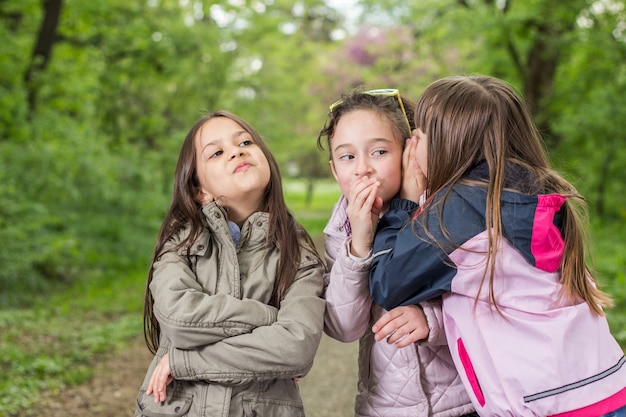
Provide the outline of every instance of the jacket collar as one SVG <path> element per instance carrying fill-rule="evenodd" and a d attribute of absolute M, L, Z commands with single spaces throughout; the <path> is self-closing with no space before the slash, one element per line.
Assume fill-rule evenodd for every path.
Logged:
<path fill-rule="evenodd" d="M 345 237 L 351 237 L 351 230 L 349 220 L 347 214 L 347 198 L 342 194 L 334 207 L 330 218 L 324 229 L 324 234 Z"/>

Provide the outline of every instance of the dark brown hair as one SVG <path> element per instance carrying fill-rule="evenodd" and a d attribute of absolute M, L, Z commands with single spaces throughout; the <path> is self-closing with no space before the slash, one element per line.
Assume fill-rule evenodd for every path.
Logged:
<path fill-rule="evenodd" d="M 198 120 L 187 134 L 182 145 L 175 171 L 172 198 L 157 238 L 146 286 L 144 304 L 144 334 L 147 346 L 155 354 L 159 345 L 160 329 L 154 313 L 153 298 L 149 288 L 154 272 L 153 263 L 162 255 L 165 243 L 178 231 L 185 227 L 190 227 L 190 234 L 178 247 L 190 246 L 198 237 L 205 226 L 205 222 L 200 203 L 196 199 L 200 189 L 200 185 L 197 173 L 195 141 L 200 130 L 208 120 L 218 117 L 229 118 L 238 124 L 250 135 L 266 157 L 270 168 L 270 179 L 264 194 L 264 201 L 261 205 L 261 210 L 269 213 L 269 227 L 267 239 L 267 248 L 280 248 L 278 275 L 270 302 L 273 306 L 278 307 L 285 294 L 295 277 L 300 263 L 301 245 L 302 240 L 308 244 L 307 249 L 316 254 L 312 240 L 306 231 L 295 220 L 289 211 L 284 199 L 281 176 L 278 164 L 260 135 L 252 126 L 242 119 L 226 111 L 220 110 L 207 115 Z"/>
<path fill-rule="evenodd" d="M 318 136 L 317 143 L 319 149 L 324 150 L 325 144 L 331 153 L 330 141 L 334 134 L 335 129 L 341 117 L 351 112 L 358 110 L 371 110 L 377 113 L 390 123 L 394 136 L 403 140 L 411 137 L 412 131 L 415 127 L 411 116 L 415 108 L 415 103 L 407 98 L 400 96 L 371 95 L 364 92 L 361 86 L 350 93 L 342 95 L 341 102 L 332 108 L 328 115 L 327 121 Z M 402 100 L 406 115 L 403 114 L 398 99 Z"/>

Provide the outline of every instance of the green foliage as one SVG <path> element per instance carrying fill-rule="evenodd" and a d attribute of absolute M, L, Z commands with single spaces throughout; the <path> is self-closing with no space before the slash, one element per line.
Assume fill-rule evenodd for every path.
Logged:
<path fill-rule="evenodd" d="M 128 340 L 141 334 L 141 296 L 145 279 L 145 270 L 122 270 L 112 269 L 101 275 L 96 271 L 86 276 L 84 281 L 55 296 L 36 297 L 31 309 L 0 309 L 0 372 L 11 377 L 0 382 L 0 416 L 19 416 L 21 412 L 39 402 L 43 391 L 57 392 L 67 386 L 83 382 L 91 376 L 92 369 L 91 364 L 95 357 L 108 355 L 125 346 Z"/>
<path fill-rule="evenodd" d="M 0 238 L 4 243 L 0 256 L 0 280 L 3 284 L 0 294 L 0 306 L 27 302 L 32 294 L 47 291 L 80 278 L 83 269 L 90 267 L 104 267 L 111 264 L 129 264 L 150 251 L 144 238 L 155 235 L 159 225 L 155 219 L 165 208 L 162 171 L 145 171 L 145 161 L 155 165 L 163 160 L 163 155 L 147 151 L 140 154 L 131 148 L 122 158 L 109 153 L 104 141 L 85 141 L 84 137 L 95 136 L 94 131 L 80 128 L 68 120 L 57 116 L 57 119 L 39 120 L 41 131 L 35 131 L 30 141 L 0 143 L 0 164 L 11 169 L 0 170 L 0 191 L 6 204 L 0 205 Z"/>
<path fill-rule="evenodd" d="M 289 180 L 285 182 L 284 187 L 285 198 L 288 205 L 294 216 L 307 230 L 311 236 L 318 236 L 323 234 L 323 230 L 327 222 L 333 207 L 340 195 L 340 191 L 338 186 L 333 179 L 315 181 L 313 188 L 313 197 L 309 200 L 307 194 L 309 183 L 304 180 Z"/>
<path fill-rule="evenodd" d="M 56 178 L 57 185 L 45 178 L 49 175 L 51 180 L 57 174 L 54 168 L 55 150 L 44 145 L 38 146 L 32 143 L 0 143 L 0 165 L 12 168 L 0 171 L 0 191 L 6 204 L 0 205 L 0 238 L 4 242 L 0 257 L 0 280 L 3 284 L 0 294 L 0 305 L 7 303 L 10 292 L 19 289 L 18 294 L 27 289 L 43 290 L 49 287 L 49 282 L 38 278 L 44 278 L 54 281 L 63 280 L 71 264 L 64 264 L 62 260 L 70 258 L 76 249 L 76 244 L 63 221 L 63 217 L 45 203 L 58 198 L 60 189 L 64 188 L 60 178 Z"/>
<path fill-rule="evenodd" d="M 626 98 L 619 92 L 626 88 L 626 66 L 613 64 L 617 62 L 623 62 L 626 55 L 626 45 L 617 41 L 604 33 L 587 32 L 580 35 L 589 38 L 584 45 L 578 45 L 571 55 L 572 65 L 562 69 L 557 86 L 563 94 L 553 101 L 554 113 L 558 115 L 554 120 L 554 129 L 561 137 L 560 143 L 553 149 L 556 161 L 565 169 L 570 172 L 581 192 L 587 197 L 593 213 L 603 219 L 620 221 L 626 218 L 626 208 L 623 197 L 625 191 L 626 175 L 621 166 L 626 157 L 626 134 L 618 121 L 626 118 Z"/>
<path fill-rule="evenodd" d="M 36 296 L 31 299 L 32 304 L 29 309 L 9 308 L 0 309 L 0 372 L 11 377 L 0 382 L 0 415 L 15 416 L 38 402 L 43 391 L 56 392 L 68 386 L 83 382 L 91 376 L 90 363 L 97 357 L 109 355 L 117 349 L 124 347 L 128 340 L 142 334 L 142 304 L 150 248 L 142 243 L 141 254 L 133 253 L 131 262 L 123 263 L 116 262 L 110 257 L 94 259 L 94 263 L 102 263 L 101 268 L 90 269 L 81 280 L 54 295 Z M 320 236 L 339 191 L 334 181 L 327 181 L 317 184 L 313 203 L 307 206 L 305 202 L 306 185 L 304 181 L 287 180 L 284 186 L 287 201 L 296 218 L 304 225 L 312 236 Z M 118 229 L 114 223 L 108 226 Z M 127 235 L 123 240 L 131 241 Z"/>
<path fill-rule="evenodd" d="M 0 383 L 0 414 L 15 415 L 33 402 L 41 389 L 54 390 L 89 377 L 89 359 L 141 330 L 140 310 L 146 270 L 157 233 L 168 204 L 179 147 L 189 127 L 204 112 L 222 108 L 241 115 L 262 133 L 282 167 L 288 205 L 313 236 L 320 234 L 339 192 L 333 179 L 313 181 L 328 176 L 326 153 L 317 150 L 315 141 L 328 113 L 328 104 L 356 86 L 399 88 L 406 97 L 417 99 L 421 90 L 434 79 L 456 73 L 496 75 L 519 87 L 534 106 L 536 119 L 548 137 L 552 159 L 589 200 L 593 222 L 592 231 L 596 264 L 603 288 L 615 297 L 616 307 L 607 312 L 612 328 L 622 343 L 626 342 L 625 230 L 620 226 L 626 217 L 624 200 L 626 143 L 621 123 L 625 116 L 626 58 L 623 11 L 609 2 L 532 0 L 527 2 L 426 0 L 415 2 L 392 0 L 362 1 L 364 26 L 352 33 L 341 15 L 320 0 L 243 1 L 113 0 L 109 1 L 65 0 L 49 61 L 33 54 L 47 3 L 35 0 L 0 1 L 0 270 L 0 371 L 14 378 Z"/>
<path fill-rule="evenodd" d="M 607 310 L 607 317 L 613 333 L 622 346 L 626 346 L 626 312 L 626 259 L 624 255 L 626 248 L 626 229 L 623 222 L 615 223 L 605 223 L 594 221 L 591 228 L 592 252 L 601 289 L 610 294 L 613 299 L 614 306 Z"/>
<path fill-rule="evenodd" d="M 62 2 L 61 15 L 49 62 L 40 57 L 31 58 L 45 10 L 41 2 L 1 2 L 0 11 L 0 53 L 9 59 L 0 60 L 0 181 L 0 215 L 0 238 L 5 242 L 0 253 L 0 306 L 27 304 L 30 297 L 79 280 L 84 269 L 131 264 L 154 243 L 145 236 L 155 236 L 167 204 L 176 157 L 186 131 L 202 112 L 225 108 L 246 117 L 265 137 L 282 164 L 292 160 L 294 147 L 315 149 L 314 132 L 306 123 L 315 101 L 305 100 L 310 69 L 305 65 L 329 38 L 328 33 L 337 25 L 337 16 L 320 1 L 309 1 L 294 9 L 293 4 L 260 5 L 206 2 L 183 4 L 175 0 L 154 2 L 116 0 L 104 3 L 82 0 Z M 303 65 L 295 72 L 291 61 L 283 58 L 290 55 Z M 299 117 L 276 119 L 276 115 L 294 112 L 305 117 Z M 24 82 L 31 71 L 32 81 Z"/>

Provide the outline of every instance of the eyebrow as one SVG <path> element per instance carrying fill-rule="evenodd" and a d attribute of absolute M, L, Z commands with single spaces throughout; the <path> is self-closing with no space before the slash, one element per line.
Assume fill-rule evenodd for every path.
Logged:
<path fill-rule="evenodd" d="M 380 143 L 386 143 L 384 144 L 396 142 L 395 141 L 395 139 L 381 138 L 371 138 L 366 140 L 367 144 L 370 145 L 376 145 Z M 332 149 L 334 151 L 340 150 L 344 148 L 355 147 L 354 143 L 350 142 L 348 143 L 344 143 L 337 146 Z"/>

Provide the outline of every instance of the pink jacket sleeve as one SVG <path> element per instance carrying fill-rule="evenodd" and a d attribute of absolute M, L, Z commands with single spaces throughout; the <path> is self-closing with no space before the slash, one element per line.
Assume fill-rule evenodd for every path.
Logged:
<path fill-rule="evenodd" d="M 326 235 L 325 244 L 325 255 L 329 273 L 325 273 L 325 296 L 327 304 L 324 320 L 324 329 L 329 336 L 343 342 L 351 342 L 363 336 L 370 325 L 372 299 L 369 292 L 369 272 L 371 260 L 371 256 L 361 261 L 356 260 L 350 257 L 348 252 L 350 239 L 342 239 L 337 236 Z"/>

